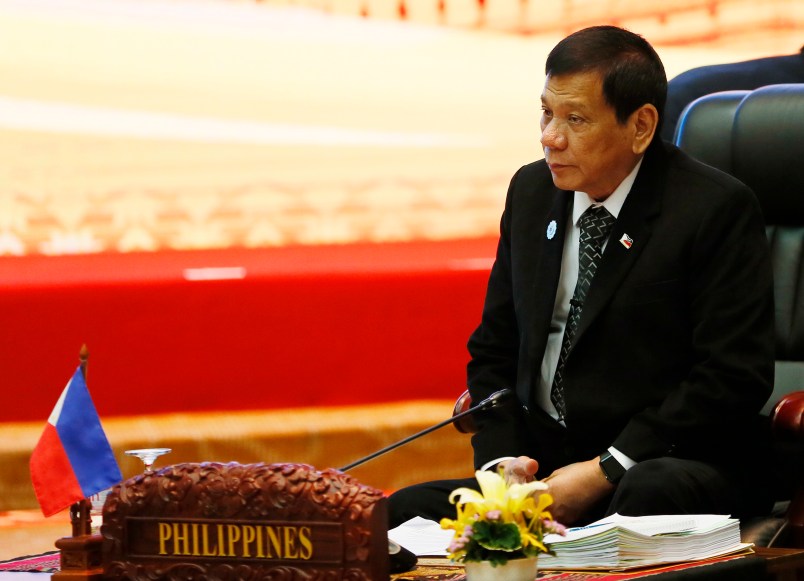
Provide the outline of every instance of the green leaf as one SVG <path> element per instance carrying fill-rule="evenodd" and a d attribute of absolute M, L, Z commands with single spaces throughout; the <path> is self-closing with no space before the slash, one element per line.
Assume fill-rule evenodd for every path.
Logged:
<path fill-rule="evenodd" d="M 522 548 L 522 542 L 519 529 L 516 524 L 484 521 L 479 521 L 474 526 L 474 534 L 472 538 L 481 546 L 489 550 L 495 550 L 507 552 L 511 552 L 516 551 Z"/>

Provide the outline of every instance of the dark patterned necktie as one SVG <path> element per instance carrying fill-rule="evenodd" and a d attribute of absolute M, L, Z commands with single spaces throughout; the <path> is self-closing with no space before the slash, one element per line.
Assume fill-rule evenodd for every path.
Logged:
<path fill-rule="evenodd" d="M 560 420 L 564 420 L 566 409 L 564 395 L 563 370 L 570 347 L 579 323 L 583 304 L 600 260 L 602 253 L 602 247 L 615 221 L 614 217 L 602 206 L 591 206 L 581 216 L 579 222 L 580 227 L 579 250 L 579 267 L 578 278 L 570 306 L 557 366 L 551 391 L 551 400 L 557 410 Z"/>

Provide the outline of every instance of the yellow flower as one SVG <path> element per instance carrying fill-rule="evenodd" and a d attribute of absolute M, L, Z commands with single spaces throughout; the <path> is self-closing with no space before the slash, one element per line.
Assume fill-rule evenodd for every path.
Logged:
<path fill-rule="evenodd" d="M 552 502 L 552 496 L 544 492 L 549 488 L 545 483 L 537 481 L 520 484 L 508 484 L 499 472 L 476 471 L 476 477 L 481 491 L 461 487 L 450 494 L 450 502 L 456 504 L 457 515 L 455 520 L 444 518 L 440 523 L 442 528 L 455 530 L 455 535 L 448 549 L 450 557 L 455 561 L 469 560 L 496 559 L 503 563 L 512 552 L 521 551 L 525 556 L 550 551 L 543 541 L 546 521 L 551 521 L 552 517 L 546 509 Z"/>
<path fill-rule="evenodd" d="M 484 471 L 476 471 L 476 478 L 480 486 L 481 492 L 467 488 L 458 488 L 449 495 L 450 502 L 457 504 L 459 508 L 459 518 L 461 505 L 465 505 L 465 509 L 481 515 L 493 510 L 502 510 L 502 521 L 507 522 L 513 521 L 514 515 L 522 513 L 526 508 L 538 513 L 551 503 L 553 499 L 547 494 L 539 494 L 539 506 L 535 505 L 532 494 L 538 491 L 547 491 L 548 485 L 539 481 L 534 481 L 522 484 L 516 483 L 508 485 L 502 475 L 496 472 Z"/>

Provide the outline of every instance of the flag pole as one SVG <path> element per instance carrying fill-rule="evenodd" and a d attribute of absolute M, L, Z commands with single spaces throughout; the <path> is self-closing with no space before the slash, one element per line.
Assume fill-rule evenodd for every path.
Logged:
<path fill-rule="evenodd" d="M 72 527 L 72 536 L 77 537 L 91 534 L 91 500 L 84 498 L 71 505 L 70 512 Z M 79 357 L 80 367 L 85 383 L 87 379 L 87 370 L 89 351 L 85 342 L 79 350 Z"/>
<path fill-rule="evenodd" d="M 70 508 L 70 513 L 72 528 L 72 536 L 77 537 L 91 534 L 91 503 L 88 499 L 84 498 L 72 504 Z M 79 351 L 79 357 L 80 367 L 85 383 L 87 378 L 87 367 L 89 355 L 87 345 L 84 343 Z"/>
<path fill-rule="evenodd" d="M 87 367 L 89 355 L 89 352 L 86 344 L 84 343 L 81 348 L 79 352 L 79 358 L 81 371 L 85 381 L 87 380 Z"/>

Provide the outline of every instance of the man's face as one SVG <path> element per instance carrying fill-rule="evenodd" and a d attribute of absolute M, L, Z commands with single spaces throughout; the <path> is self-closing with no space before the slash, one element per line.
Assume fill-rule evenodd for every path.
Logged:
<path fill-rule="evenodd" d="M 608 197 L 633 168 L 639 156 L 634 150 L 635 142 L 634 114 L 625 124 L 618 124 L 613 107 L 606 104 L 602 91 L 602 82 L 597 72 L 582 73 L 547 77 L 542 96 L 541 138 L 544 154 L 556 186 L 561 189 L 581 191 L 600 201 Z"/>

